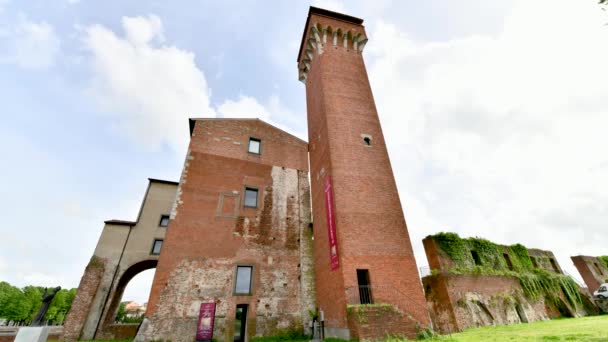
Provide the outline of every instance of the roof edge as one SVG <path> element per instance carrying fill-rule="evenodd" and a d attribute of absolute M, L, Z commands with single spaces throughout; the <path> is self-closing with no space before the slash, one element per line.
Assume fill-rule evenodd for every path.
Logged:
<path fill-rule="evenodd" d="M 179 185 L 179 182 L 172 181 L 166 180 L 157 179 L 153 178 L 148 178 L 149 182 L 159 183 L 163 184 L 178 185 Z"/>
<path fill-rule="evenodd" d="M 118 225 L 127 226 L 135 226 L 136 224 L 136 222 L 132 221 L 119 220 L 115 219 L 110 219 L 112 220 L 107 220 L 103 222 L 106 224 Z"/>
<path fill-rule="evenodd" d="M 265 124 L 290 136 L 294 138 L 307 145 L 308 145 L 308 142 L 302 139 L 287 131 L 267 122 L 264 120 L 257 118 L 189 118 L 190 128 L 190 134 L 191 136 L 194 128 L 194 123 L 197 121 L 217 121 L 221 120 L 242 121 L 258 121 Z"/>

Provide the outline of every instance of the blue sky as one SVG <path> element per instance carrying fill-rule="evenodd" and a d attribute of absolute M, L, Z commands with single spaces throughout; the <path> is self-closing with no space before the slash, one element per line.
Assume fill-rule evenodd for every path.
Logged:
<path fill-rule="evenodd" d="M 297 80 L 296 56 L 308 9 L 308 1 L 99 1 L 79 0 L 32 1 L 0 0 L 0 145 L 2 150 L 0 206 L 6 209 L 0 229 L 0 279 L 22 286 L 29 284 L 75 287 L 92 253 L 106 218 L 134 219 L 149 177 L 178 180 L 187 144 L 187 117 L 259 117 L 306 139 L 304 86 Z M 482 236 L 501 243 L 517 243 L 553 250 L 564 269 L 578 277 L 568 257 L 577 254 L 607 254 L 603 237 L 608 216 L 608 161 L 605 106 L 608 55 L 606 17 L 593 1 L 372 1 L 331 1 L 314 1 L 314 5 L 364 18 L 370 40 L 364 54 L 419 266 L 427 265 L 420 239 L 438 231 L 455 231 L 464 236 Z M 133 282 L 125 296 L 145 302 L 149 276 Z"/>

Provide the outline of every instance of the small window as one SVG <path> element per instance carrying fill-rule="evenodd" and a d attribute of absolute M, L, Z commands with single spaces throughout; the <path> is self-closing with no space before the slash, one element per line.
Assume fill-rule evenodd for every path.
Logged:
<path fill-rule="evenodd" d="M 164 240 L 156 239 L 158 240 L 154 240 L 151 253 L 153 255 L 159 255 L 160 253 L 163 241 Z"/>
<path fill-rule="evenodd" d="M 368 137 L 366 137 L 362 140 L 364 140 L 364 144 L 367 146 L 371 146 L 371 139 Z"/>
<path fill-rule="evenodd" d="M 510 258 L 509 254 L 505 253 L 503 253 L 503 256 L 507 265 L 507 267 L 510 269 L 508 270 L 513 270 L 513 265 Z"/>
<path fill-rule="evenodd" d="M 361 304 L 373 304 L 372 289 L 370 281 L 369 272 L 367 269 L 356 269 L 358 283 L 359 291 L 359 298 Z"/>
<path fill-rule="evenodd" d="M 261 146 L 261 140 L 259 139 L 254 138 L 250 138 L 249 142 L 248 151 L 248 152 L 256 154 L 260 154 Z"/>
<path fill-rule="evenodd" d="M 161 215 L 161 216 L 159 224 L 160 227 L 167 227 L 169 223 L 169 215 Z"/>
<path fill-rule="evenodd" d="M 250 188 L 248 186 L 245 190 L 244 206 L 246 207 L 257 208 L 258 206 L 258 190 L 254 188 Z"/>
<path fill-rule="evenodd" d="M 247 295 L 251 294 L 251 284 L 252 272 L 253 266 L 237 266 L 236 278 L 235 285 L 235 294 L 240 295 Z"/>
<path fill-rule="evenodd" d="M 471 253 L 473 259 L 475 263 L 475 265 L 482 265 L 481 260 L 477 251 L 472 250 Z"/>

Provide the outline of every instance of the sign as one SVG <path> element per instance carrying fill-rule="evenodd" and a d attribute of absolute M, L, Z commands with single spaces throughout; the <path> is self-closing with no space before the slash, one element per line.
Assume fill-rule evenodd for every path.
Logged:
<path fill-rule="evenodd" d="M 335 223 L 334 210 L 333 191 L 331 181 L 331 177 L 327 176 L 325 179 L 324 193 L 325 201 L 326 217 L 329 240 L 330 258 L 330 269 L 333 271 L 339 268 L 339 262 L 337 246 L 336 226 Z"/>
<path fill-rule="evenodd" d="M 216 305 L 213 301 L 212 303 L 201 303 L 198 322 L 197 326 L 196 341 L 211 341 L 213 337 L 213 333 L 215 310 Z"/>

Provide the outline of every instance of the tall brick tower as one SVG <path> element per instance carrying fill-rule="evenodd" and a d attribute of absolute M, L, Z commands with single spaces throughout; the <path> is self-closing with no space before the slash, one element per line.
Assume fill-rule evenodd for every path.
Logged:
<path fill-rule="evenodd" d="M 370 338 L 387 336 L 386 333 L 415 335 L 417 329 L 427 327 L 430 322 L 414 256 L 388 154 L 362 55 L 367 39 L 362 19 L 317 8 L 310 7 L 298 57 L 299 78 L 306 86 L 312 197 L 314 220 L 314 256 L 318 307 L 324 312 L 327 336 Z M 390 304 L 365 306 L 360 304 Z"/>

